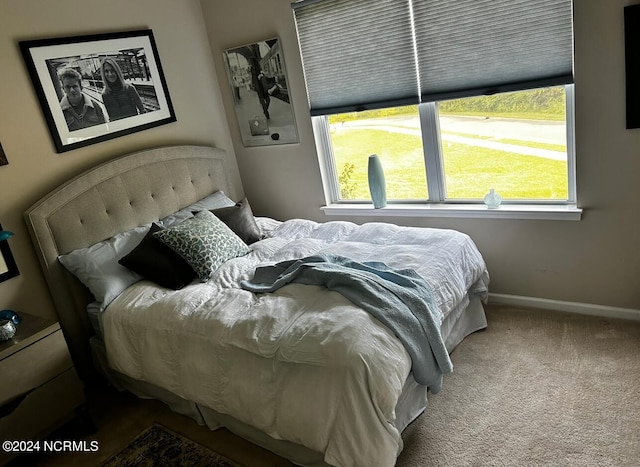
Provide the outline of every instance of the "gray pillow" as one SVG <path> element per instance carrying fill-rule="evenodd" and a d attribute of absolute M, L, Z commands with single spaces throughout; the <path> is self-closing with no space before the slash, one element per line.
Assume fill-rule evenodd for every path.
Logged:
<path fill-rule="evenodd" d="M 247 246 L 235 233 L 213 214 L 206 210 L 202 210 L 192 218 L 186 220 L 175 226 L 153 233 L 156 238 L 171 248 L 186 260 L 195 271 L 202 282 L 208 281 L 212 275 L 222 264 L 230 259 L 248 254 L 250 250 Z"/>
<path fill-rule="evenodd" d="M 58 257 L 59 262 L 74 275 L 89 289 L 100 306 L 101 311 L 129 286 L 142 279 L 142 276 L 119 264 L 119 260 L 133 250 L 142 240 L 149 230 L 150 225 L 145 225 L 116 235 L 109 239 L 95 244 L 89 247 L 75 250 L 69 253 Z"/>
<path fill-rule="evenodd" d="M 171 227 L 189 218 L 193 217 L 193 212 L 204 210 L 209 210 L 233 206 L 237 204 L 226 195 L 223 191 L 217 191 L 210 195 L 209 195 L 193 204 L 174 213 L 158 221 L 158 224 L 164 227 Z"/>
<path fill-rule="evenodd" d="M 221 220 L 248 245 L 260 240 L 263 238 L 262 234 L 256 222 L 248 200 L 245 198 L 239 203 L 233 206 L 215 209 L 210 211 Z"/>

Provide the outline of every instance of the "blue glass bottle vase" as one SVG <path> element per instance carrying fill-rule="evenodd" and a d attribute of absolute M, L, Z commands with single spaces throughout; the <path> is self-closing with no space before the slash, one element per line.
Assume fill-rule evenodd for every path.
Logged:
<path fill-rule="evenodd" d="M 369 156 L 368 163 L 368 180 L 371 197 L 375 208 L 378 209 L 386 206 L 386 184 L 382 165 L 378 156 L 374 154 Z"/>
<path fill-rule="evenodd" d="M 484 202 L 486 206 L 490 209 L 497 209 L 500 205 L 502 201 L 502 197 L 493 189 L 490 189 L 489 193 L 487 193 L 484 197 Z"/>

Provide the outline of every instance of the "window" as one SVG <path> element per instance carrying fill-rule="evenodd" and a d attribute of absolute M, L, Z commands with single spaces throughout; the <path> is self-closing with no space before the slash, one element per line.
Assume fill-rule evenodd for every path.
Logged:
<path fill-rule="evenodd" d="M 367 160 L 369 154 L 378 154 L 385 170 L 387 197 L 391 202 L 480 202 L 491 187 L 499 192 L 505 202 L 530 202 L 565 203 L 574 201 L 573 184 L 573 152 L 566 139 L 573 137 L 571 118 L 567 124 L 567 96 L 571 100 L 571 92 L 566 93 L 564 85 L 547 88 L 444 101 L 434 103 L 338 114 L 318 118 L 328 129 L 322 157 L 334 179 L 328 180 L 331 202 L 370 201 L 367 179 Z"/>
<path fill-rule="evenodd" d="M 443 205 L 480 204 L 484 194 L 494 187 L 508 204 L 569 205 L 575 203 L 573 128 L 573 55 L 572 0 L 530 0 L 522 3 L 509 0 L 303 0 L 292 4 L 310 105 L 328 204 L 369 201 L 366 167 L 368 155 L 379 154 L 384 166 L 389 203 Z"/>
<path fill-rule="evenodd" d="M 338 176 L 337 181 L 339 185 L 339 200 L 370 200 L 367 178 L 367 163 L 369 154 L 378 154 L 383 164 L 387 188 L 387 198 L 398 200 L 423 200 L 428 198 L 426 173 L 420 126 L 420 120 L 417 106 L 402 107 L 328 116 L 329 132 L 335 167 L 333 171 Z"/>

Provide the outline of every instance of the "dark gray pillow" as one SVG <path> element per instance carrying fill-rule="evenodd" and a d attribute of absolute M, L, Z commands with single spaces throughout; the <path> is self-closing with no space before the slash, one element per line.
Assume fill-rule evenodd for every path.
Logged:
<path fill-rule="evenodd" d="M 221 220 L 239 237 L 248 245 L 253 243 L 262 239 L 263 237 L 253 215 L 251 208 L 246 198 L 234 206 L 215 209 L 209 211 Z"/>
<path fill-rule="evenodd" d="M 196 276 L 194 269 L 176 252 L 153 236 L 154 233 L 164 229 L 160 226 L 154 223 L 139 245 L 128 254 L 119 260 L 120 264 L 135 272 L 145 278 L 167 288 L 178 290 L 189 284 Z"/>

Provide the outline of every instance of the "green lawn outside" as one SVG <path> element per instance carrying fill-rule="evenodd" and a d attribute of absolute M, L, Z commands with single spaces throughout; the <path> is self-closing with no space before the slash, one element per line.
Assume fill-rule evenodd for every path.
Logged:
<path fill-rule="evenodd" d="M 443 146 L 446 178 L 447 197 L 451 199 L 481 199 L 492 187 L 506 199 L 542 199 L 563 200 L 568 198 L 567 177 L 567 165 L 565 161 L 559 161 L 501 151 L 485 149 L 457 143 L 448 143 Z M 370 199 L 367 178 L 367 164 L 369 154 L 379 154 L 384 170 L 387 186 L 387 199 L 428 199 L 421 137 L 372 129 L 356 129 L 332 133 L 332 140 L 337 170 L 340 175 L 346 163 L 353 163 L 353 170 L 347 180 L 341 181 L 341 187 L 353 188 L 349 196 L 343 195 L 343 199 Z M 519 144 L 547 149 L 548 145 L 527 142 L 509 141 L 510 144 Z"/>

